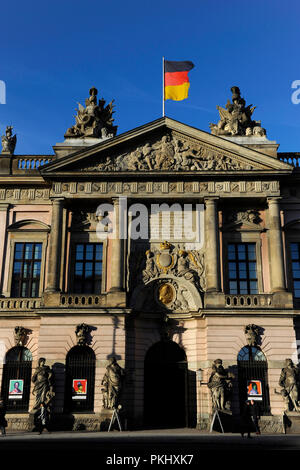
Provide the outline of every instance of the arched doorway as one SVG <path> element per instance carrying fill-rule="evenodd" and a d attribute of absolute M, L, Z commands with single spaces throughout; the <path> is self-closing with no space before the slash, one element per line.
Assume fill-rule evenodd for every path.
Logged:
<path fill-rule="evenodd" d="M 17 346 L 8 351 L 5 357 L 5 362 L 3 366 L 2 389 L 2 394 L 7 406 L 7 411 L 28 411 L 30 392 L 32 365 L 32 353 L 25 347 L 21 346 Z"/>
<path fill-rule="evenodd" d="M 144 369 L 144 422 L 147 427 L 156 428 L 183 427 L 187 426 L 187 365 L 186 356 L 184 350 L 173 341 L 160 341 L 152 346 L 148 351 L 145 358 Z"/>
<path fill-rule="evenodd" d="M 94 407 L 95 366 L 95 353 L 89 346 L 75 346 L 67 353 L 66 364 L 66 378 L 65 401 L 65 410 L 68 412 L 86 412 L 93 411 Z"/>
<path fill-rule="evenodd" d="M 254 380 L 260 381 L 262 386 L 262 400 L 257 402 L 259 405 L 261 415 L 266 415 L 270 414 L 269 386 L 268 385 L 268 364 L 265 356 L 259 347 L 251 346 L 247 345 L 241 349 L 238 355 L 238 374 L 239 390 L 240 406 L 242 410 L 243 405 L 247 399 L 247 386 L 249 381 Z"/>

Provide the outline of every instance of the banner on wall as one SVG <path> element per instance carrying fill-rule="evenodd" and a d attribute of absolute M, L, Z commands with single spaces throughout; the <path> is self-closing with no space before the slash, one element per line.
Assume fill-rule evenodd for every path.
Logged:
<path fill-rule="evenodd" d="M 86 399 L 87 397 L 87 379 L 73 379 L 73 394 L 72 399 Z"/>
<path fill-rule="evenodd" d="M 249 380 L 247 383 L 247 394 L 248 400 L 262 401 L 263 397 L 262 390 L 262 382 L 259 380 Z"/>
<path fill-rule="evenodd" d="M 22 379 L 11 379 L 9 382 L 9 389 L 8 398 L 11 399 L 22 399 L 23 395 L 24 385 L 24 380 Z"/>

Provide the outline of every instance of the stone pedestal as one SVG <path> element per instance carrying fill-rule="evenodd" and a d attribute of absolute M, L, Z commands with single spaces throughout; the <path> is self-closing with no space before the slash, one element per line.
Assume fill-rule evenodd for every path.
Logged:
<path fill-rule="evenodd" d="M 299 412 L 295 412 L 289 411 L 290 412 L 285 412 L 283 415 L 283 424 L 284 432 L 287 434 L 300 434 L 300 414 Z"/>

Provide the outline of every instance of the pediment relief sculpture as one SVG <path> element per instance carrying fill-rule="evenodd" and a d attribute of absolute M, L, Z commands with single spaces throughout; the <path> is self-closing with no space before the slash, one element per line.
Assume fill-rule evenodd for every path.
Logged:
<path fill-rule="evenodd" d="M 111 155 L 105 157 L 99 162 L 94 162 L 90 165 L 78 169 L 83 172 L 90 171 L 106 171 L 110 172 L 145 171 L 149 172 L 154 171 L 234 171 L 248 170 L 266 168 L 261 164 L 257 163 L 253 164 L 246 161 L 245 159 L 231 156 L 228 152 L 224 152 L 191 139 L 187 139 L 179 135 L 170 133 L 153 142 L 149 142 L 131 149 L 127 152 L 119 155 Z"/>

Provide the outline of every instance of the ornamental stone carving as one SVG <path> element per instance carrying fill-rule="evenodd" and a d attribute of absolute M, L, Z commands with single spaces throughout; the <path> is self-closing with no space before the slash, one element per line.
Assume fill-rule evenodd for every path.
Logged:
<path fill-rule="evenodd" d="M 89 91 L 90 96 L 85 101 L 85 107 L 78 103 L 77 115 L 75 117 L 76 124 L 68 129 L 65 134 L 65 138 L 77 138 L 92 137 L 99 138 L 104 140 L 116 136 L 117 126 L 113 126 L 114 119 L 112 118 L 114 105 L 113 107 L 113 100 L 106 106 L 103 98 L 98 101 L 97 98 L 98 90 L 93 86 Z"/>
<path fill-rule="evenodd" d="M 217 106 L 220 116 L 219 124 L 210 124 L 211 133 L 220 136 L 232 136 L 265 137 L 266 131 L 261 126 L 261 121 L 256 121 L 252 120 L 252 115 L 256 107 L 252 107 L 252 104 L 246 107 L 246 102 L 241 96 L 239 88 L 236 86 L 231 87 L 232 97 L 232 103 L 228 100 L 225 109 L 219 106 Z"/>
<path fill-rule="evenodd" d="M 16 326 L 14 329 L 14 336 L 15 346 L 19 347 L 20 346 L 24 346 L 26 341 L 27 334 L 27 330 L 24 327 L 20 326 Z"/>
<path fill-rule="evenodd" d="M 146 310 L 164 311 L 165 310 L 177 312 L 198 311 L 202 306 L 201 293 L 206 289 L 205 278 L 205 270 L 204 255 L 203 251 L 191 250 L 187 250 L 180 246 L 175 246 L 170 243 L 165 241 L 158 246 L 154 245 L 144 253 L 140 249 L 132 251 L 128 263 L 129 278 L 127 282 L 128 288 L 131 293 L 131 307 Z"/>
<path fill-rule="evenodd" d="M 204 291 L 206 286 L 205 279 L 204 253 L 196 250 L 185 250 L 182 248 L 177 248 L 166 241 L 160 244 L 160 248 L 152 251 L 147 249 L 146 254 L 146 265 L 142 272 L 142 280 L 144 284 L 155 278 L 160 276 L 160 274 L 171 274 L 176 277 L 182 277 L 188 281 L 192 282 Z"/>
<path fill-rule="evenodd" d="M 246 337 L 247 343 L 250 346 L 257 346 L 259 339 L 259 332 L 260 328 L 256 325 L 254 324 L 250 324 L 246 326 L 245 327 L 244 332 Z"/>
<path fill-rule="evenodd" d="M 5 135 L 1 137 L 2 145 L 2 154 L 6 154 L 13 155 L 15 150 L 17 139 L 16 135 L 12 135 L 13 126 L 7 126 L 6 129 Z"/>
<path fill-rule="evenodd" d="M 77 345 L 80 346 L 86 346 L 88 342 L 88 338 L 90 330 L 89 326 L 87 324 L 83 323 L 76 326 L 75 335 L 76 333 Z"/>
<path fill-rule="evenodd" d="M 107 156 L 101 161 L 87 166 L 83 168 L 78 168 L 79 171 L 108 171 L 112 172 L 133 171 L 187 171 L 225 171 L 248 170 L 256 168 L 262 168 L 264 165 L 257 164 L 254 166 L 242 159 L 234 158 L 229 154 L 221 153 L 218 149 L 211 148 L 196 141 L 186 139 L 178 135 L 174 135 L 170 133 L 161 137 L 158 141 L 151 142 L 133 149 L 124 154 Z"/>
<path fill-rule="evenodd" d="M 244 223 L 259 225 L 262 221 L 260 217 L 260 213 L 258 210 L 252 209 L 248 209 L 250 210 L 229 210 L 231 211 L 225 213 L 225 223 L 228 224 L 233 223 L 237 224 Z"/>
<path fill-rule="evenodd" d="M 216 410 L 230 410 L 231 406 L 232 382 L 235 376 L 223 367 L 223 363 L 221 359 L 216 359 L 212 365 L 212 372 L 208 381 L 208 388 L 210 389 L 211 393 L 213 409 Z"/>

